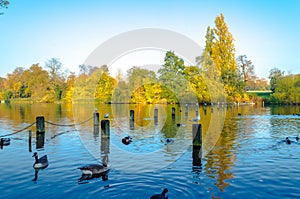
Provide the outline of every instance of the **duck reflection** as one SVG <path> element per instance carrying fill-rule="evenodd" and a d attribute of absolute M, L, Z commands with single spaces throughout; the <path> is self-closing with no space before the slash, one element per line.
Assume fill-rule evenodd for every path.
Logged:
<path fill-rule="evenodd" d="M 103 164 L 103 165 L 98 164 L 95 164 L 91 165 L 78 168 L 82 171 L 82 174 L 80 178 L 79 177 L 78 182 L 82 182 L 88 180 L 94 179 L 95 178 L 99 178 L 101 177 L 103 181 L 107 181 L 108 179 L 108 174 L 110 170 L 110 167 L 107 165 Z"/>
<path fill-rule="evenodd" d="M 87 174 L 82 174 L 80 178 L 78 179 L 78 183 L 87 183 L 87 180 L 90 180 L 96 178 L 100 178 L 101 176 L 102 180 L 103 181 L 107 181 L 108 179 L 108 175 L 106 174 L 97 174 L 93 175 Z"/>
<path fill-rule="evenodd" d="M 7 146 L 10 145 L 10 138 L 1 138 L 0 142 L 0 146 L 2 150 L 3 148 L 3 146 Z"/>
<path fill-rule="evenodd" d="M 35 169 L 34 167 L 35 174 L 34 175 L 34 179 L 31 181 L 37 181 L 38 177 L 38 173 L 40 169 Z"/>

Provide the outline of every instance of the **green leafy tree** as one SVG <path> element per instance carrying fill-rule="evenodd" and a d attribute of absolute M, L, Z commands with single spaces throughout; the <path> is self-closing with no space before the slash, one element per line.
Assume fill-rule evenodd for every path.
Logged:
<path fill-rule="evenodd" d="M 49 69 L 49 71 L 51 87 L 50 89 L 54 92 L 55 99 L 57 100 L 61 100 L 62 98 L 63 91 L 65 90 L 65 79 L 64 75 L 62 71 L 62 63 L 56 58 L 52 58 L 45 63 L 45 67 Z"/>
<path fill-rule="evenodd" d="M 278 80 L 277 78 L 275 91 L 271 96 L 271 102 L 274 103 L 279 104 L 277 103 L 290 104 L 299 104 L 300 102 L 300 76 L 299 74 L 297 75 L 293 75 L 281 76 Z"/>
<path fill-rule="evenodd" d="M 273 68 L 272 70 L 271 68 L 269 75 L 271 91 L 274 93 L 276 89 L 277 85 L 277 81 L 283 77 L 284 77 L 284 71 L 281 71 L 281 70 L 277 68 Z"/>
<path fill-rule="evenodd" d="M 185 67 L 183 59 L 176 56 L 174 52 L 170 51 L 169 50 L 166 54 L 164 61 L 165 61 L 164 65 L 158 71 L 160 84 L 163 85 L 162 96 L 162 98 L 166 99 L 168 103 L 179 103 L 178 98 L 179 98 L 183 97 L 186 90 L 187 90 L 188 84 L 186 77 L 186 74 Z"/>

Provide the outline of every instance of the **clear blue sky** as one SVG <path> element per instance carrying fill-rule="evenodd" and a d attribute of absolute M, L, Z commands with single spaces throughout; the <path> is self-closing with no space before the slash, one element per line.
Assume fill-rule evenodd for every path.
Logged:
<path fill-rule="evenodd" d="M 8 10 L 4 10 L 5 14 L 0 16 L 1 35 L 0 40 L 0 76 L 5 77 L 7 73 L 11 73 L 17 67 L 29 68 L 32 64 L 37 63 L 44 67 L 45 61 L 53 57 L 59 58 L 65 68 L 76 71 L 79 64 L 82 64 L 90 53 L 103 42 L 114 36 L 127 31 L 143 28 L 159 28 L 172 30 L 185 35 L 204 47 L 206 30 L 207 26 L 214 26 L 214 18 L 222 12 L 228 26 L 235 39 L 236 56 L 244 54 L 253 62 L 256 74 L 260 77 L 267 77 L 270 69 L 276 67 L 291 73 L 300 73 L 300 36 L 300 24 L 298 20 L 300 13 L 300 0 L 281 0 L 273 1 L 251 0 L 226 0 L 170 1 L 153 0 L 149 1 L 104 1 L 88 0 L 84 1 L 74 0 L 54 0 L 50 1 L 32 0 L 11 0 Z"/>

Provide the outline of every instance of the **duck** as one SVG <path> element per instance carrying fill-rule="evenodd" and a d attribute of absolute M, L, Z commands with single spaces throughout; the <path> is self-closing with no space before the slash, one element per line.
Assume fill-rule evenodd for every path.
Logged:
<path fill-rule="evenodd" d="M 297 143 L 299 140 L 298 133 L 296 137 Z"/>
<path fill-rule="evenodd" d="M 174 143 L 174 140 L 170 138 L 166 138 L 165 142 L 168 144 L 170 143 Z"/>
<path fill-rule="evenodd" d="M 109 113 L 106 113 L 104 116 L 104 118 L 109 118 Z"/>
<path fill-rule="evenodd" d="M 93 164 L 85 166 L 77 168 L 80 169 L 83 175 L 87 175 L 91 176 L 96 175 L 102 175 L 107 173 L 110 169 L 110 167 L 106 164 Z"/>
<path fill-rule="evenodd" d="M 286 137 L 286 140 L 285 140 L 287 144 L 291 144 L 291 139 L 290 141 L 288 137 Z"/>
<path fill-rule="evenodd" d="M 166 194 L 168 191 L 168 189 L 166 188 L 161 192 L 163 193 L 159 194 L 152 195 L 150 199 L 168 199 L 168 195 L 167 197 Z"/>
<path fill-rule="evenodd" d="M 122 138 L 122 143 L 126 145 L 130 144 L 132 142 L 132 138 L 129 136 L 125 136 L 127 137 Z"/>
<path fill-rule="evenodd" d="M 32 157 L 35 157 L 35 163 L 33 165 L 34 168 L 37 169 L 43 169 L 47 167 L 48 165 L 48 160 L 47 155 L 45 155 L 40 158 L 38 158 L 38 156 L 37 152 L 35 152 Z"/>
<path fill-rule="evenodd" d="M 1 138 L 0 142 L 1 146 L 5 146 L 10 145 L 10 138 Z"/>
<path fill-rule="evenodd" d="M 192 119 L 193 123 L 194 122 L 200 121 L 200 115 L 196 116 L 198 117 Z"/>

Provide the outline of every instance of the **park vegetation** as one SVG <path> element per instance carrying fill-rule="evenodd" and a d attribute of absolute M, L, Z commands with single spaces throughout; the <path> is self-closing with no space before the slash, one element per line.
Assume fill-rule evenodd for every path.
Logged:
<path fill-rule="evenodd" d="M 129 69 L 125 75 L 119 70 L 115 78 L 111 76 L 109 69 L 106 65 L 100 66 L 88 66 L 83 64 L 79 66 L 80 71 L 78 75 L 73 72 L 62 71 L 62 63 L 56 58 L 52 58 L 47 61 L 43 67 L 38 64 L 33 64 L 28 70 L 22 67 L 18 67 L 4 78 L 0 78 L 0 100 L 13 101 L 22 101 L 36 103 L 45 102 L 49 103 L 56 102 L 77 102 L 93 100 L 100 103 L 170 103 L 187 102 L 196 100 L 200 103 L 208 103 L 220 101 L 241 102 L 249 102 L 253 96 L 249 96 L 245 91 L 252 90 L 264 90 L 271 89 L 273 92 L 271 102 L 290 103 L 299 103 L 300 99 L 299 97 L 300 75 L 290 75 L 284 76 L 283 72 L 277 69 L 273 69 L 270 73 L 271 84 L 269 88 L 265 81 L 261 81 L 255 75 L 254 66 L 246 55 L 235 56 L 234 37 L 230 32 L 222 13 L 215 20 L 215 27 L 207 27 L 205 48 L 196 59 L 197 65 L 195 66 L 185 65 L 184 60 L 176 55 L 172 50 L 166 52 L 164 63 L 156 73 L 153 71 L 136 66 Z"/>
<path fill-rule="evenodd" d="M 300 74 L 292 74 L 284 75 L 285 72 L 277 68 L 273 68 L 270 72 L 269 79 L 270 77 L 270 85 L 272 93 L 270 100 L 271 103 L 276 104 L 288 104 L 293 105 L 300 104 Z"/>

